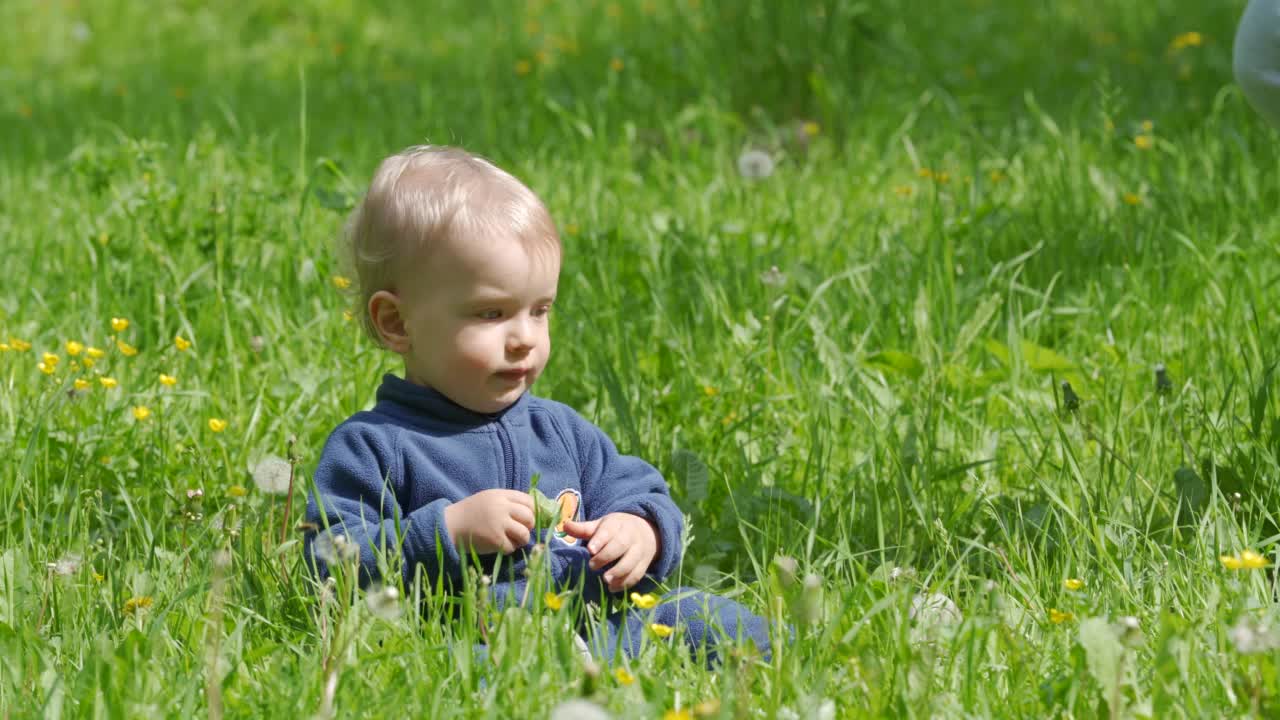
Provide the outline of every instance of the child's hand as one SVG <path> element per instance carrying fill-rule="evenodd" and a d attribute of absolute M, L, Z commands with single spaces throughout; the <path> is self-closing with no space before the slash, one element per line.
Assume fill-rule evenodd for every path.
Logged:
<path fill-rule="evenodd" d="M 592 556 L 589 566 L 592 570 L 598 570 L 616 561 L 615 565 L 606 572 L 604 579 L 610 591 L 615 592 L 632 587 L 641 581 L 659 551 L 659 538 L 655 527 L 648 520 L 629 513 L 611 513 L 597 520 L 582 522 L 566 520 L 564 524 L 565 533 L 588 542 L 587 547 Z"/>
<path fill-rule="evenodd" d="M 444 511 L 446 529 L 460 555 L 472 552 L 482 555 L 498 552 L 509 554 L 529 543 L 535 520 L 533 501 L 528 493 L 504 489 L 484 490 L 446 507 Z"/>

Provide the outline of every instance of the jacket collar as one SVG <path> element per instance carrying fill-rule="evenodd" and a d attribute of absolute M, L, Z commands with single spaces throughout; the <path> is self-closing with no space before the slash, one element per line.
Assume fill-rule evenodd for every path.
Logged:
<path fill-rule="evenodd" d="M 529 393 L 523 393 L 517 401 L 503 410 L 492 414 L 478 413 L 459 405 L 434 388 L 417 385 L 395 375 L 389 373 L 384 376 L 376 394 L 378 409 L 391 410 L 391 406 L 414 417 L 432 420 L 450 425 L 474 428 L 505 420 L 509 423 L 517 423 L 527 412 Z"/>

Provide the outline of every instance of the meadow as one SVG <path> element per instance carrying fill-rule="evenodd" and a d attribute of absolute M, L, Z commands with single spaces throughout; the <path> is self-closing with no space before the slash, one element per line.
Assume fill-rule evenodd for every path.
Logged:
<path fill-rule="evenodd" d="M 1105 717 L 1275 717 L 1280 714 L 1280 615 L 1275 570 L 1280 538 L 1280 230 L 1277 137 L 1249 108 L 1231 79 L 1231 40 L 1243 1 L 749 0 L 473 1 L 246 0 L 240 3 L 20 0 L 0 4 L 0 610 L 0 717 L 592 717 L 577 697 L 616 718 Z M 370 404 L 381 373 L 398 371 L 397 359 L 361 337 L 334 238 L 381 156 L 420 142 L 463 145 L 514 171 L 548 202 L 566 246 L 550 363 L 535 392 L 568 403 L 665 474 L 690 526 L 683 567 L 674 582 L 727 594 L 777 622 L 776 652 L 768 663 L 740 648 L 712 671 L 656 636 L 626 664 L 587 663 L 572 650 L 573 598 L 533 596 L 527 609 L 497 614 L 470 600 L 455 623 L 448 599 L 421 585 L 361 594 L 349 579 L 318 592 L 303 570 L 297 525 L 320 448 L 336 423 Z M 484 625 L 492 652 L 483 664 L 469 650 Z"/>

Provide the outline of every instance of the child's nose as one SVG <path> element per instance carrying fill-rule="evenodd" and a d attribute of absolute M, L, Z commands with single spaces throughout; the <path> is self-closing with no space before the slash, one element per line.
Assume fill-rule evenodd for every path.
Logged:
<path fill-rule="evenodd" d="M 529 348 L 533 345 L 534 339 L 532 324 L 527 318 L 519 318 L 513 320 L 507 340 L 507 346 L 510 351 L 516 351 Z"/>

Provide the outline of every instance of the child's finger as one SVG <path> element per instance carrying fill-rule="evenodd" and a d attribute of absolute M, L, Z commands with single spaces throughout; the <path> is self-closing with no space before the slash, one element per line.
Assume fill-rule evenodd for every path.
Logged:
<path fill-rule="evenodd" d="M 636 565 L 638 565 L 640 558 L 639 548 L 633 545 L 626 552 L 605 575 L 605 581 L 612 593 L 630 587 L 635 582 L 629 582 L 630 577 L 634 574 Z"/>
<path fill-rule="evenodd" d="M 527 528 L 532 528 L 535 524 L 535 517 L 533 511 L 522 505 L 513 505 L 509 512 L 509 517 Z"/>
<path fill-rule="evenodd" d="M 644 578 L 653 557 L 646 557 L 645 550 L 637 545 L 632 547 L 630 551 L 619 562 L 615 568 L 614 572 L 618 572 L 617 568 L 624 565 L 629 568 L 626 574 L 622 579 L 620 584 L 625 588 L 631 588 L 638 584 Z"/>
<path fill-rule="evenodd" d="M 582 522 L 570 520 L 564 520 L 564 529 L 567 534 L 578 539 L 589 539 L 594 535 L 599 524 L 599 520 Z"/>
<path fill-rule="evenodd" d="M 526 527 L 513 520 L 509 520 L 504 527 L 504 533 L 506 537 L 512 544 L 512 549 L 503 551 L 508 553 L 513 552 L 517 548 L 526 546 L 529 542 L 531 537 L 529 528 Z"/>
<path fill-rule="evenodd" d="M 588 549 L 591 554 L 595 555 L 608 545 L 614 536 L 614 529 L 607 525 L 603 526 L 597 525 L 592 534 L 588 545 Z"/>
<path fill-rule="evenodd" d="M 624 555 L 628 548 L 628 544 L 620 538 L 614 538 L 614 539 L 602 545 L 598 551 L 593 551 L 593 556 L 589 563 L 589 567 L 593 570 L 598 570 L 608 565 Z M 595 540 L 591 542 L 594 544 Z"/>

